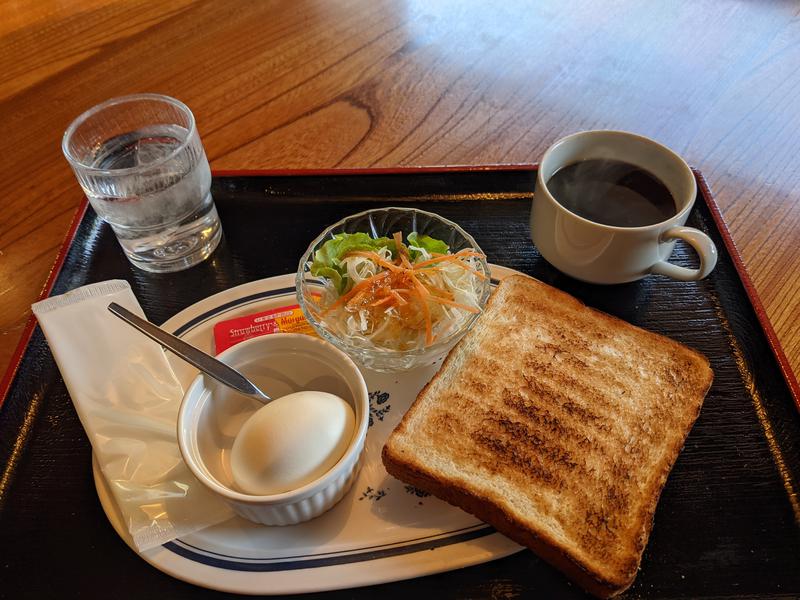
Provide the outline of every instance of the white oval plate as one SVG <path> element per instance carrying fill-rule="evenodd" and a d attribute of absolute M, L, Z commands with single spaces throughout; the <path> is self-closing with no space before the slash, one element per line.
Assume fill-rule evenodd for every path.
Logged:
<path fill-rule="evenodd" d="M 500 558 L 519 551 L 521 547 L 476 518 L 387 475 L 379 457 L 383 444 L 421 389 L 438 369 L 438 365 L 401 374 L 364 373 L 370 392 L 371 425 L 368 433 L 362 470 L 349 494 L 329 512 L 307 523 L 284 527 L 264 527 L 238 517 L 138 554 L 161 571 L 187 582 L 216 590 L 248 594 L 276 594 L 299 593 L 364 586 L 417 577 L 473 565 Z M 296 303 L 294 273 L 244 284 L 202 300 L 169 319 L 163 327 L 213 355 L 213 325 L 219 321 Z M 114 529 L 132 548 L 129 536 L 106 484 L 95 463 L 94 478 L 100 502 Z M 186 388 L 198 371 L 167 353 L 178 378 Z M 493 277 L 502 278 L 515 271 L 492 265 Z"/>

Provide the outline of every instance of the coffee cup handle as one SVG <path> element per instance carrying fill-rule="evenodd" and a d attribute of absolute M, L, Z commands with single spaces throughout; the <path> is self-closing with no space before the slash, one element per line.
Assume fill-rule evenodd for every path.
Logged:
<path fill-rule="evenodd" d="M 661 233 L 661 242 L 673 239 L 680 239 L 692 246 L 699 256 L 700 260 L 700 265 L 698 269 L 691 269 L 675 265 L 667 261 L 660 261 L 651 267 L 651 272 L 667 276 L 677 280 L 686 281 L 695 281 L 705 278 L 715 267 L 718 256 L 717 250 L 711 239 L 701 231 L 690 227 L 680 226 L 671 228 Z"/>

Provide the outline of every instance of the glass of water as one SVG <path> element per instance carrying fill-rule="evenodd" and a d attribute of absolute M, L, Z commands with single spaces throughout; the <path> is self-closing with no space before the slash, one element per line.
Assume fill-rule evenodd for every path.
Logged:
<path fill-rule="evenodd" d="M 216 209 L 210 192 L 211 174 L 191 111 L 182 102 L 170 97 L 154 94 L 138 94 L 109 100 L 88 110 L 70 125 L 63 137 L 62 149 L 95 212 L 112 227 L 128 259 L 137 267 L 150 272 L 174 272 L 193 266 L 210 255 L 219 243 L 222 232 Z"/>

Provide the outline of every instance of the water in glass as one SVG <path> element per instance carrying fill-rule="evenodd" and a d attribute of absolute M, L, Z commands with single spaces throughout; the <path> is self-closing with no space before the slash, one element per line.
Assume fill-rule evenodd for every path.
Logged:
<path fill-rule="evenodd" d="M 212 176 L 201 145 L 191 145 L 181 150 L 189 131 L 177 125 L 157 125 L 116 136 L 100 145 L 94 153 L 92 167 L 99 171 L 85 183 L 84 188 L 96 212 L 111 225 L 130 261 L 148 271 L 172 271 L 178 262 L 188 266 L 203 260 L 214 249 L 221 234 L 220 224 L 210 190 Z M 128 173 L 121 170 L 133 169 Z"/>

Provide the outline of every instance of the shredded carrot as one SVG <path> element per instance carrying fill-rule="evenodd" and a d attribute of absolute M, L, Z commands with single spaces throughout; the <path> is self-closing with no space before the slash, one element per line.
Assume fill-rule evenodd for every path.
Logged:
<path fill-rule="evenodd" d="M 487 279 L 485 274 L 473 268 L 465 259 L 472 257 L 484 257 L 470 248 L 451 254 L 431 253 L 432 258 L 412 264 L 407 246 L 403 244 L 401 231 L 392 235 L 396 245 L 395 257 L 391 260 L 385 259 L 376 252 L 357 250 L 348 252 L 344 257 L 357 256 L 370 259 L 385 270 L 358 283 L 319 314 L 318 318 L 343 305 L 349 310 L 380 308 L 373 315 L 373 319 L 391 307 L 402 307 L 399 317 L 404 321 L 404 327 L 421 330 L 420 313 L 424 322 L 426 347 L 430 345 L 438 338 L 434 335 L 430 302 L 453 307 L 471 313 L 479 313 L 480 309 L 454 301 L 453 293 L 436 285 L 440 280 L 436 273 L 446 268 L 445 263 L 454 264 L 482 279 Z"/>
<path fill-rule="evenodd" d="M 454 264 L 472 273 L 480 279 L 484 280 L 488 279 L 487 275 L 467 265 L 460 261 L 454 261 L 453 265 Z"/>
<path fill-rule="evenodd" d="M 399 305 L 405 305 L 409 303 L 402 297 L 398 291 L 399 290 L 390 290 L 390 294 L 394 297 Z"/>
<path fill-rule="evenodd" d="M 440 265 L 430 265 L 419 269 L 414 269 L 417 274 L 423 274 L 428 275 L 434 273 L 440 272 L 445 269 Z"/>
<path fill-rule="evenodd" d="M 402 233 L 398 231 L 393 234 L 393 238 L 395 242 L 398 258 L 400 258 L 402 263 L 402 258 L 407 255 L 407 250 L 405 246 L 402 241 Z"/>
<path fill-rule="evenodd" d="M 447 299 L 452 300 L 453 296 L 452 292 L 445 290 L 430 284 L 425 284 L 428 290 L 434 294 Z"/>
<path fill-rule="evenodd" d="M 427 296 L 431 295 L 429 291 L 419 280 L 412 272 L 410 278 L 415 288 L 419 293 L 422 298 L 427 298 Z"/>
<path fill-rule="evenodd" d="M 355 286 L 348 292 L 340 297 L 326 309 L 322 312 L 323 316 L 331 310 L 348 302 L 358 293 L 372 284 L 390 275 L 391 271 L 384 271 L 364 280 Z"/>
<path fill-rule="evenodd" d="M 430 310 L 427 303 L 427 298 L 430 294 L 421 282 L 411 272 L 410 277 L 414 285 L 414 289 L 418 292 L 426 327 L 426 346 L 431 345 L 432 341 L 432 327 Z"/>
<path fill-rule="evenodd" d="M 415 264 L 414 266 L 415 270 L 431 264 L 445 262 L 451 262 L 455 265 L 468 271 L 483 280 L 487 279 L 486 275 L 480 272 L 461 261 L 459 256 L 455 255 L 448 255 L 432 259 Z"/>
<path fill-rule="evenodd" d="M 477 257 L 484 257 L 484 255 L 469 248 L 465 248 L 453 254 L 456 256 Z"/>
<path fill-rule="evenodd" d="M 391 302 L 395 299 L 392 295 L 388 295 L 368 305 L 371 307 L 375 307 L 380 306 L 389 302 Z"/>
<path fill-rule="evenodd" d="M 454 255 L 443 255 L 414 264 L 414 269 L 419 269 L 427 266 L 447 261 L 455 264 L 470 271 L 484 279 L 487 277 L 484 274 L 470 267 L 461 261 L 461 256 L 453 254 Z"/>
<path fill-rule="evenodd" d="M 363 289 L 354 296 L 346 303 L 346 308 L 351 309 L 355 307 L 364 299 L 367 294 L 367 289 Z"/>
<path fill-rule="evenodd" d="M 414 266 L 415 269 L 419 269 L 419 268 L 438 263 L 444 260 L 448 260 L 455 255 L 440 255 L 433 258 L 423 261 L 416 263 Z"/>
<path fill-rule="evenodd" d="M 402 270 L 399 266 L 384 259 L 381 256 L 374 252 L 366 251 L 350 251 L 342 258 L 346 258 L 350 256 L 356 256 L 368 258 L 380 265 L 394 272 L 398 272 Z"/>
<path fill-rule="evenodd" d="M 480 257 L 484 256 L 484 255 L 469 248 L 465 248 L 451 255 L 458 256 L 467 256 Z M 431 252 L 432 257 L 437 257 L 450 256 L 447 254 L 435 252 Z"/>

